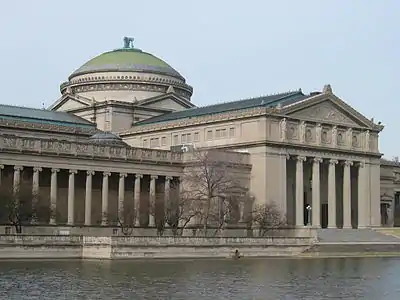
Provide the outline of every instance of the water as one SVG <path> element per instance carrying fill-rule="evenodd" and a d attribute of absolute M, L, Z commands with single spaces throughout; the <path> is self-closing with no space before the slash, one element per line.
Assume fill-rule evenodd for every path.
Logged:
<path fill-rule="evenodd" d="M 264 300 L 295 299 L 317 299 L 315 300 L 331 299 L 400 300 L 400 258 L 350 258 L 346 259 L 260 259 L 218 260 L 176 261 L 55 261 L 0 261 L 0 299 L 56 300 L 61 299 L 132 299 L 136 300 L 151 299 L 195 300 L 200 299 L 233 300 L 260 299 Z"/>

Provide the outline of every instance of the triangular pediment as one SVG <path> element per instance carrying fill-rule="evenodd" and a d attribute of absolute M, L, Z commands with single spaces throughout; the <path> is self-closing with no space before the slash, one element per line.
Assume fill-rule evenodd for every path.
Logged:
<path fill-rule="evenodd" d="M 180 97 L 179 97 L 172 93 L 168 93 L 163 95 L 143 100 L 138 103 L 139 106 L 145 107 L 165 110 L 176 111 L 184 110 L 190 108 L 195 107 L 196 106 L 189 101 Z"/>
<path fill-rule="evenodd" d="M 50 110 L 57 111 L 72 111 L 78 109 L 89 107 L 91 106 L 91 104 L 90 100 L 82 97 L 69 94 L 65 94 L 67 95 L 64 95 L 58 100 L 49 107 Z"/>
<path fill-rule="evenodd" d="M 312 121 L 346 126 L 367 128 L 374 130 L 380 130 L 384 128 L 380 125 L 377 125 L 344 102 L 333 94 L 328 95 L 322 94 L 316 97 L 312 97 L 284 108 L 282 112 L 286 115 L 307 121 Z"/>

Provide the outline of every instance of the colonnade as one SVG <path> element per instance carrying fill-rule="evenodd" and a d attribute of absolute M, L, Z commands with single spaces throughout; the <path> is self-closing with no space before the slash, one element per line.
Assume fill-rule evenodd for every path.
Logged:
<path fill-rule="evenodd" d="M 156 205 L 156 181 L 160 176 L 148 174 L 138 174 L 134 174 L 134 185 L 133 189 L 134 200 L 135 226 L 140 226 L 141 181 L 144 175 L 149 175 L 150 179 L 149 188 L 149 207 Z M 75 169 L 69 169 L 67 204 L 67 225 L 71 226 L 75 226 L 75 176 L 79 171 Z M 106 227 L 109 223 L 108 215 L 109 211 L 109 178 L 112 172 L 106 171 L 102 171 L 101 201 L 101 225 Z M 92 226 L 92 193 L 93 177 L 96 171 L 90 170 L 81 170 L 86 172 L 85 196 L 84 203 L 85 208 L 84 221 L 85 226 Z M 56 219 L 57 203 L 58 178 L 59 168 L 51 168 L 50 191 L 50 214 L 49 225 L 57 225 Z M 117 173 L 119 177 L 118 188 L 118 200 L 117 208 L 118 218 L 123 224 L 124 220 L 125 180 L 129 173 Z M 33 167 L 32 186 L 32 207 L 34 208 L 37 203 L 39 192 L 39 174 L 43 169 L 40 167 Z M 21 183 L 21 173 L 25 167 L 21 166 L 13 166 L 13 192 L 16 193 L 20 189 Z M 167 207 L 170 200 L 171 182 L 175 177 L 169 176 L 161 175 L 164 179 L 164 207 Z M 149 220 L 148 227 L 155 227 L 155 213 L 149 210 Z M 0 164 L 0 185 L 1 183 L 1 171 L 5 167 Z M 34 215 L 31 222 L 35 222 Z"/>
<path fill-rule="evenodd" d="M 343 201 L 343 228 L 352 228 L 352 199 L 351 166 L 357 168 L 357 208 L 355 211 L 357 212 L 358 228 L 369 226 L 368 213 L 369 206 L 367 196 L 366 175 L 367 173 L 365 163 L 358 161 L 331 159 L 324 159 L 321 157 L 308 157 L 300 155 L 288 158 L 296 160 L 295 179 L 295 225 L 301 227 L 309 221 L 313 227 L 321 228 L 321 164 L 328 164 L 327 196 L 328 212 L 328 228 L 337 228 L 337 183 L 336 181 L 337 175 L 343 178 L 342 195 L 340 195 Z M 312 204 L 307 208 L 311 211 L 311 220 L 304 220 L 304 209 L 305 205 L 304 192 L 304 166 L 305 162 L 311 162 L 312 166 L 311 189 Z M 337 170 L 343 170 L 343 174 L 336 174 Z M 336 168 L 337 164 L 341 164 L 344 168 Z"/>

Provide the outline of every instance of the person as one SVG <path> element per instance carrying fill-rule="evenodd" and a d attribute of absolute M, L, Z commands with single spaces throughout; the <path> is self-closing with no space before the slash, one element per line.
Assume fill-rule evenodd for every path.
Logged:
<path fill-rule="evenodd" d="M 234 257 L 235 259 L 239 259 L 241 256 L 237 248 L 235 251 Z"/>

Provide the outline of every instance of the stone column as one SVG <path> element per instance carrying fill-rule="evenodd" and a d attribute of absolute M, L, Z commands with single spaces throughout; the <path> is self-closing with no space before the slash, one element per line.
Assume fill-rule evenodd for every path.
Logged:
<path fill-rule="evenodd" d="M 85 226 L 90 226 L 91 224 L 92 198 L 92 177 L 95 173 L 95 172 L 90 170 L 88 171 L 87 172 L 86 182 L 85 197 Z"/>
<path fill-rule="evenodd" d="M 0 184 L 1 186 L 2 176 L 1 177 L 2 174 L 2 170 L 4 169 L 4 165 L 0 165 Z"/>
<path fill-rule="evenodd" d="M 312 226 L 315 227 L 320 228 L 321 226 L 321 219 L 320 221 L 321 212 L 320 193 L 321 195 L 320 184 L 320 163 L 322 162 L 322 158 L 317 157 L 313 159 L 312 181 Z"/>
<path fill-rule="evenodd" d="M 75 174 L 77 174 L 77 170 L 72 170 L 72 168 L 69 172 L 68 192 L 68 215 L 67 224 L 71 226 L 75 225 L 74 224 L 74 216 L 75 188 Z"/>
<path fill-rule="evenodd" d="M 143 178 L 143 175 L 139 174 L 137 174 L 135 175 L 134 194 L 134 204 L 135 222 L 135 226 L 140 226 L 140 204 L 141 184 L 141 178 Z"/>
<path fill-rule="evenodd" d="M 369 225 L 367 223 L 366 208 L 365 208 L 368 203 L 367 203 L 365 195 L 367 187 L 365 185 L 366 178 L 365 177 L 365 162 L 360 162 L 358 165 L 358 228 L 365 228 Z"/>
<path fill-rule="evenodd" d="M 54 225 L 56 224 L 57 206 L 57 174 L 60 170 L 61 169 L 54 168 L 52 169 L 51 170 L 51 178 L 50 197 L 50 218 L 49 223 L 50 225 Z"/>
<path fill-rule="evenodd" d="M 167 216 L 169 212 L 170 206 L 170 188 L 171 180 L 174 179 L 170 176 L 166 176 L 165 178 L 164 193 L 164 218 L 166 226 L 168 226 L 167 220 Z"/>
<path fill-rule="evenodd" d="M 42 169 L 41 167 L 35 167 L 33 168 L 32 187 L 32 213 L 31 224 L 36 224 L 38 220 L 37 219 L 37 214 L 36 210 L 38 202 L 39 190 L 39 176 Z"/>
<path fill-rule="evenodd" d="M 336 219 L 336 200 L 337 202 L 336 195 L 336 165 L 338 164 L 338 160 L 332 158 L 329 162 L 328 177 L 328 228 L 337 228 Z"/>
<path fill-rule="evenodd" d="M 149 212 L 149 227 L 154 227 L 155 225 L 155 217 L 156 199 L 156 180 L 158 177 L 159 176 L 151 175 L 150 187 Z"/>
<path fill-rule="evenodd" d="M 119 175 L 119 179 L 118 198 L 118 216 L 119 220 L 123 225 L 124 221 L 124 208 L 125 190 L 125 179 L 127 176 L 127 174 L 125 173 L 120 173 Z"/>
<path fill-rule="evenodd" d="M 352 228 L 351 221 L 351 177 L 350 168 L 353 164 L 353 162 L 351 161 L 345 161 L 344 164 L 343 185 L 343 228 Z"/>
<path fill-rule="evenodd" d="M 17 195 L 19 193 L 20 187 L 21 177 L 21 173 L 23 169 L 23 167 L 21 166 L 14 166 L 13 184 L 13 191 L 14 195 Z"/>
<path fill-rule="evenodd" d="M 102 192 L 102 218 L 101 225 L 103 226 L 107 226 L 108 224 L 108 204 L 109 184 L 109 176 L 111 176 L 111 173 L 109 172 L 103 172 Z"/>
<path fill-rule="evenodd" d="M 303 170 L 303 164 L 306 159 L 306 157 L 302 156 L 298 156 L 297 158 L 296 169 L 296 206 L 295 204 L 296 210 L 296 226 L 300 226 L 303 227 L 304 225 L 304 184 L 303 175 L 304 177 Z"/>

